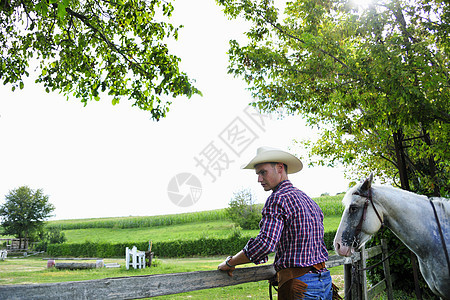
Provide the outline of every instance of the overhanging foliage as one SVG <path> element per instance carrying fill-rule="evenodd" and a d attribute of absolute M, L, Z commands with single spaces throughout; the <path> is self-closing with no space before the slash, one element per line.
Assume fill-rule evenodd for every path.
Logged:
<path fill-rule="evenodd" d="M 379 177 L 397 180 L 399 165 L 396 154 L 393 135 L 399 137 L 402 146 L 405 150 L 411 189 L 419 193 L 447 195 L 450 188 L 450 167 L 448 146 L 450 142 L 450 111 L 449 28 L 450 7 L 448 3 L 439 1 L 391 1 L 375 0 L 366 8 L 358 8 L 353 1 L 305 0 L 287 2 L 282 16 L 272 0 L 251 1 L 247 0 L 219 0 L 227 15 L 234 17 L 241 16 L 254 24 L 248 34 L 248 44 L 242 45 L 235 41 L 230 41 L 230 61 L 229 72 L 246 80 L 256 100 L 253 104 L 265 111 L 281 110 L 305 116 L 310 124 L 321 128 L 321 134 L 316 141 L 303 141 L 311 157 L 318 157 L 316 163 L 333 166 L 341 163 L 353 172 L 353 179 L 361 178 L 374 170 Z"/>
<path fill-rule="evenodd" d="M 167 22 L 174 8 L 170 2 L 157 0 L 102 0 L 98 1 L 86 0 L 0 0 L 0 79 L 4 85 L 10 84 L 13 90 L 24 87 L 24 77 L 29 75 L 37 62 L 39 73 L 36 82 L 43 84 L 47 92 L 56 91 L 68 96 L 72 95 L 80 99 L 85 105 L 91 100 L 99 100 L 104 95 L 111 95 L 113 105 L 125 97 L 133 101 L 133 105 L 150 112 L 153 119 L 158 120 L 168 112 L 172 97 L 183 95 L 189 97 L 196 93 L 200 94 L 186 74 L 180 71 L 178 65 L 180 59 L 170 53 L 166 43 L 167 39 L 177 39 L 179 29 Z"/>

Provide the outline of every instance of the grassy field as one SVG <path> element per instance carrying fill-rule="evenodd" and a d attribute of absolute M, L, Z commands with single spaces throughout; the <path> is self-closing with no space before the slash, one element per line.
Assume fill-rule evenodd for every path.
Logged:
<path fill-rule="evenodd" d="M 134 242 L 151 240 L 155 242 L 185 239 L 193 240 L 203 237 L 227 237 L 236 229 L 231 221 L 227 220 L 225 210 L 214 210 L 214 211 L 162 216 L 64 220 L 48 222 L 47 226 L 61 229 L 67 238 L 67 243 L 81 243 L 86 241 L 97 242 Z M 153 267 L 140 270 L 126 270 L 124 258 L 105 258 L 103 263 L 119 263 L 122 267 L 116 269 L 66 270 L 46 269 L 47 261 L 39 257 L 17 258 L 9 258 L 5 261 L 0 261 L 0 284 L 17 284 L 44 283 L 98 279 L 110 277 L 115 277 L 199 271 L 216 270 L 218 264 L 225 259 L 221 257 L 209 257 L 174 259 L 167 259 L 157 258 Z M 154 299 L 246 299 L 250 298 L 263 299 L 268 298 L 268 285 L 267 281 L 262 281 L 229 287 L 204 290 L 168 296 L 156 297 Z M 341 196 L 315 198 L 324 212 L 325 217 L 324 221 L 325 231 L 332 231 L 337 229 L 342 211 Z M 343 286 L 343 272 L 342 267 L 331 268 L 333 280 L 338 286 Z M 256 236 L 259 230 L 241 230 L 242 235 L 249 236 Z M 269 264 L 274 260 L 271 254 Z"/>
<path fill-rule="evenodd" d="M 85 219 L 63 220 L 52 221 L 48 222 L 47 227 L 53 227 L 61 229 L 66 236 L 68 243 L 80 243 L 85 241 L 98 242 L 124 242 L 131 241 L 135 242 L 152 240 L 153 241 L 164 241 L 184 239 L 197 239 L 203 237 L 222 237 L 230 235 L 234 229 L 233 223 L 228 219 L 225 208 L 216 210 L 172 215 L 154 216 Z M 332 231 L 337 229 L 343 209 L 341 202 L 343 195 L 335 196 L 324 196 L 313 199 L 318 203 L 325 215 L 324 222 L 325 231 Z M 253 236 L 257 234 L 259 230 L 242 230 L 242 234 L 246 236 Z"/>
<path fill-rule="evenodd" d="M 173 225 L 222 220 L 229 220 L 225 209 L 218 209 L 216 210 L 177 214 L 153 216 L 125 217 L 104 218 L 82 219 L 58 220 L 48 221 L 46 227 L 55 227 L 64 230 L 96 228 L 116 228 L 120 229 L 133 228 L 152 227 Z M 315 198 L 314 199 L 322 209 L 325 217 L 332 216 L 338 216 L 342 215 L 343 209 L 341 202 L 343 195 L 342 194 L 334 196 L 323 196 Z M 262 204 L 258 204 L 259 208 L 257 209 L 262 209 Z"/>
<path fill-rule="evenodd" d="M 154 242 L 185 239 L 197 239 L 203 237 L 221 237 L 228 236 L 234 231 L 234 225 L 231 221 L 225 220 L 219 220 L 217 221 L 210 221 L 181 224 L 166 226 L 160 226 L 122 229 L 118 228 L 94 228 L 65 230 L 63 231 L 66 237 L 68 243 L 81 243 L 85 241 L 100 242 L 124 242 L 131 241 L 135 242 L 152 240 Z M 324 217 L 324 223 L 325 231 L 329 231 L 336 230 L 340 221 L 340 216 Z M 246 236 L 254 236 L 258 234 L 258 230 L 242 230 L 242 234 Z"/>

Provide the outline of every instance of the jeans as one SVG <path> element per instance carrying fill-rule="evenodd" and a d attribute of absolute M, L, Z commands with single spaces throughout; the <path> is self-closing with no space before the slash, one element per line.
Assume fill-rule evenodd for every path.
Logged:
<path fill-rule="evenodd" d="M 294 278 L 301 281 L 308 285 L 303 299 L 307 300 L 311 299 L 324 300 L 331 300 L 333 291 L 332 290 L 332 280 L 329 271 L 319 273 L 308 273 L 302 276 Z"/>

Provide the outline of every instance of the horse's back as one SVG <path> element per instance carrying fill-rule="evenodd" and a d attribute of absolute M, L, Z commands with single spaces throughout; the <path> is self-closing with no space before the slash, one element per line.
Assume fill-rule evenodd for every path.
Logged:
<path fill-rule="evenodd" d="M 447 226 L 450 226 L 450 199 L 444 198 L 431 198 L 430 200 L 432 201 L 435 207 L 436 211 L 437 214 L 440 219 L 442 219 L 442 223 L 447 224 Z"/>

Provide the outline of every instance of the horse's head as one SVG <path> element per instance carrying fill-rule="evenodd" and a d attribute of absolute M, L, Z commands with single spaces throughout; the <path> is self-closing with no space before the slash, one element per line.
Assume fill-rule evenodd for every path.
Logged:
<path fill-rule="evenodd" d="M 349 190 L 344 197 L 342 201 L 345 207 L 337 233 L 334 240 L 334 247 L 338 254 L 342 256 L 351 256 L 352 253 L 370 239 L 372 235 L 380 229 L 382 223 L 381 221 L 383 217 L 374 207 L 372 200 L 372 186 L 373 176 L 372 174 L 362 183 L 357 185 Z"/>

